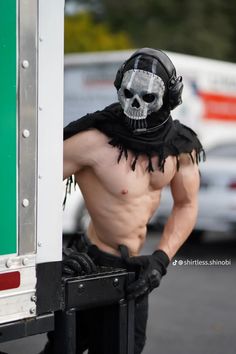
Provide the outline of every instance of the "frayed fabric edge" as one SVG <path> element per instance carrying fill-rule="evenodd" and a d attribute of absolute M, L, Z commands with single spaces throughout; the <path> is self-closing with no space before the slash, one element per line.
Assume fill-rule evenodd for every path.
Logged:
<path fill-rule="evenodd" d="M 62 206 L 63 206 L 63 210 L 65 209 L 68 193 L 71 194 L 72 186 L 73 184 L 74 186 L 74 190 L 76 190 L 76 184 L 75 177 L 76 176 L 72 175 L 71 176 L 67 178 L 65 192 L 64 198 Z"/>
<path fill-rule="evenodd" d="M 146 170 L 149 172 L 154 172 L 155 170 L 153 166 L 152 159 L 153 155 L 158 157 L 158 166 L 157 164 L 158 170 L 159 170 L 164 173 L 164 168 L 166 160 L 163 149 L 160 149 L 160 152 L 144 153 L 148 158 L 148 162 Z M 204 161 L 206 160 L 206 156 L 205 151 L 202 147 L 196 147 L 198 148 L 193 148 L 191 152 L 186 152 L 190 156 L 192 163 L 196 163 L 199 164 L 199 162 Z M 119 154 L 117 160 L 118 164 L 123 156 L 127 161 L 128 157 L 128 150 L 125 146 L 120 143 L 119 139 L 115 138 L 113 138 L 113 139 L 109 141 L 109 144 L 119 149 Z M 182 152 L 180 152 L 174 144 L 171 144 L 173 151 L 174 149 L 174 154 L 170 154 L 167 156 L 175 156 L 177 165 L 177 171 L 179 170 L 180 166 L 180 164 L 179 157 Z M 138 158 L 141 154 L 136 152 L 137 153 L 131 152 L 135 155 L 133 160 L 131 164 L 131 168 L 134 172 Z M 194 158 L 192 152 L 195 151 L 195 160 Z"/>

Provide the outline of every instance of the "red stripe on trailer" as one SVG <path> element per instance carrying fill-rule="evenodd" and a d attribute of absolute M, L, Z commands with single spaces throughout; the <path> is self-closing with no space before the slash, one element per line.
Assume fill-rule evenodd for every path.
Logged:
<path fill-rule="evenodd" d="M 4 273 L 0 274 L 0 291 L 3 290 L 7 290 L 17 288 L 20 286 L 20 272 L 18 271 L 14 271 L 16 272 L 12 272 Z"/>
<path fill-rule="evenodd" d="M 200 92 L 200 95 L 203 101 L 205 111 L 204 114 L 204 118 L 207 119 L 214 119 L 228 121 L 236 121 L 236 96 L 231 96 L 220 94 L 205 92 Z"/>

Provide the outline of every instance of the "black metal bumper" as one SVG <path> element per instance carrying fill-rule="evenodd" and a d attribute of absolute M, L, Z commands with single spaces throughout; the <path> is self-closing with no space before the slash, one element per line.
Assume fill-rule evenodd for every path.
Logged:
<path fill-rule="evenodd" d="M 107 306 L 112 307 L 116 313 L 116 317 L 118 321 L 114 327 L 118 339 L 117 340 L 118 345 L 112 350 L 112 354 L 129 354 L 133 354 L 134 340 L 134 301 L 126 301 L 125 294 L 126 284 L 133 280 L 135 274 L 122 270 L 114 270 L 106 271 L 89 276 L 69 278 L 63 280 L 60 291 L 58 293 L 59 298 L 55 299 L 55 302 L 61 304 L 58 310 L 43 314 L 38 314 L 36 317 L 3 324 L 0 325 L 0 343 L 50 331 L 55 331 L 55 343 L 54 354 L 76 354 L 76 312 L 82 310 L 102 306 L 105 310 Z M 109 316 L 105 325 L 109 327 L 115 325 L 109 322 Z M 102 354 L 111 354 L 109 352 Z"/>

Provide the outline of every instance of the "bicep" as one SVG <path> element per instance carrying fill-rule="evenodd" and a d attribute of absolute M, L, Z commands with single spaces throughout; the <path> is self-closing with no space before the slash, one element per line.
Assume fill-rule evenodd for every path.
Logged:
<path fill-rule="evenodd" d="M 75 173 L 78 172 L 79 168 L 75 162 L 71 160 L 64 157 L 63 166 L 63 180 L 69 177 Z"/>
<path fill-rule="evenodd" d="M 78 172 L 79 172 L 79 170 L 85 166 L 86 162 L 84 156 L 86 155 L 85 146 L 86 145 L 84 139 L 83 133 L 81 134 L 77 134 L 70 138 L 64 141 L 63 148 L 63 179 L 64 179 Z"/>
<path fill-rule="evenodd" d="M 76 172 L 79 168 L 75 154 L 72 149 L 70 142 L 70 139 L 64 142 L 63 149 L 63 179 L 65 179 L 67 178 Z"/>
<path fill-rule="evenodd" d="M 197 164 L 192 162 L 191 158 L 187 154 L 180 156 L 180 166 L 178 171 L 176 172 L 174 177 L 171 182 L 171 190 L 174 202 L 175 205 L 188 204 L 192 204 L 196 202 L 200 183 L 200 178 L 199 169 Z"/>

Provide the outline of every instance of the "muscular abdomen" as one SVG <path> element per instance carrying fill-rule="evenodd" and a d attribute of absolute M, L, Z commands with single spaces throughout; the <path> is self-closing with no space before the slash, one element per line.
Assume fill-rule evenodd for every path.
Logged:
<path fill-rule="evenodd" d="M 154 191 L 149 189 L 149 183 L 142 183 L 138 187 L 133 180 L 133 184 L 127 183 L 123 185 L 120 179 L 115 186 L 108 183 L 103 184 L 95 174 L 89 171 L 83 172 L 79 179 L 80 187 L 84 197 L 86 205 L 91 217 L 92 222 L 88 231 L 90 239 L 102 249 L 105 251 L 117 254 L 118 245 L 123 244 L 127 245 L 133 255 L 138 254 L 145 239 L 146 233 L 146 226 L 153 212 L 159 203 L 160 195 L 160 191 Z M 115 183 L 113 178 L 112 184 Z M 140 179 L 137 184 L 140 184 Z"/>

